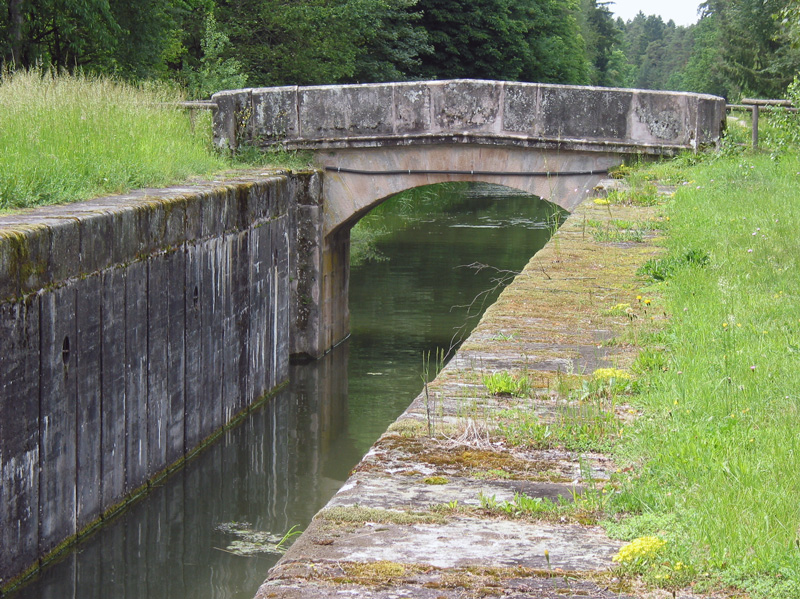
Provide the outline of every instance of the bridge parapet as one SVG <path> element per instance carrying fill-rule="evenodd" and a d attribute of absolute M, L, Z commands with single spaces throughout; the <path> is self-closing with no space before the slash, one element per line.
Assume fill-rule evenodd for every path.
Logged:
<path fill-rule="evenodd" d="M 659 155 L 668 155 L 717 143 L 725 116 L 725 100 L 714 96 L 673 92 L 474 80 L 454 80 L 357 85 L 261 88 L 219 92 L 212 98 L 218 106 L 214 123 L 214 136 L 217 146 L 234 148 L 243 142 L 262 146 L 279 144 L 289 149 L 357 148 L 425 144 L 459 143 Z"/>

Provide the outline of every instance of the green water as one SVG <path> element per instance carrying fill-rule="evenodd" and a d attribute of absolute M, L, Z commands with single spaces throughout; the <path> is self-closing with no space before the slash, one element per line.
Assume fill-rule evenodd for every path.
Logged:
<path fill-rule="evenodd" d="M 385 211 L 377 226 L 394 232 L 376 238 L 371 251 L 386 258 L 352 267 L 350 287 L 351 338 L 315 364 L 292 366 L 290 386 L 113 522 L 88 538 L 11 598 L 144 599 L 251 599 L 279 555 L 267 553 L 238 556 L 236 541 L 244 540 L 232 528 L 281 535 L 295 525 L 304 527 L 347 478 L 349 472 L 379 436 L 421 390 L 422 354 L 450 348 L 468 333 L 499 291 L 498 280 L 508 280 L 509 271 L 519 271 L 550 236 L 551 205 L 529 196 L 508 195 L 508 189 L 486 186 L 456 186 L 394 200 L 403 210 Z"/>

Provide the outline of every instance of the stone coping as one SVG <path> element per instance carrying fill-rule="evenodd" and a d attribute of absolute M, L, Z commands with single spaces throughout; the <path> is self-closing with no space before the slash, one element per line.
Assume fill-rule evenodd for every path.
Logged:
<path fill-rule="evenodd" d="M 41 207 L 0 214 L 0 301 L 17 298 L 74 277 L 84 276 L 118 264 L 128 263 L 162 250 L 254 226 L 287 209 L 287 195 L 279 191 L 289 184 L 286 170 L 262 170 L 257 172 L 236 172 L 217 180 L 192 183 L 160 189 L 150 188 L 68 204 Z"/>

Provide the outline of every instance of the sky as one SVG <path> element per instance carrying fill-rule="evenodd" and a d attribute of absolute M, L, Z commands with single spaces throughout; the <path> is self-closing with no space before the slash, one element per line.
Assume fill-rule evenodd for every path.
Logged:
<path fill-rule="evenodd" d="M 656 14 L 661 16 L 664 22 L 668 22 L 671 18 L 678 25 L 688 25 L 698 22 L 697 9 L 702 0 L 615 0 L 608 6 L 615 16 L 620 16 L 626 21 L 633 19 L 640 10 L 646 15 Z"/>

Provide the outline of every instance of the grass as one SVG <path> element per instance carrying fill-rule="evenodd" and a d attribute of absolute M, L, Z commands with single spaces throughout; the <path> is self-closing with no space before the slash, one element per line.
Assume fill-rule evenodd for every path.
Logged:
<path fill-rule="evenodd" d="M 594 240 L 599 242 L 622 243 L 642 243 L 647 232 L 657 230 L 662 225 L 653 221 L 632 221 L 616 219 L 612 219 L 606 222 L 602 222 L 594 219 L 590 219 L 585 222 Z"/>
<path fill-rule="evenodd" d="M 540 449 L 560 448 L 577 451 L 608 451 L 613 447 L 619 437 L 621 425 L 613 411 L 605 409 L 600 404 L 589 402 L 579 402 L 573 405 L 558 406 L 555 420 L 551 422 L 540 419 L 533 410 L 526 408 L 514 408 L 498 411 L 495 415 L 498 421 L 497 434 L 513 446 Z"/>
<path fill-rule="evenodd" d="M 642 269 L 643 282 L 659 299 L 670 319 L 659 344 L 646 345 L 633 369 L 643 377 L 642 392 L 630 400 L 643 415 L 616 445 L 619 457 L 634 466 L 632 475 L 621 475 L 622 492 L 614 496 L 614 508 L 632 515 L 638 537 L 661 533 L 670 547 L 672 564 L 680 562 L 683 581 L 689 571 L 699 586 L 735 585 L 758 597 L 800 598 L 800 370 L 797 363 L 800 356 L 800 204 L 796 201 L 800 154 L 793 152 L 752 154 L 735 149 L 696 165 L 696 159 L 682 159 L 653 167 L 658 175 L 685 182 L 664 209 L 669 218 L 666 257 Z"/>
<path fill-rule="evenodd" d="M 532 390 L 531 383 L 526 374 L 515 375 L 507 371 L 501 371 L 483 376 L 482 381 L 484 386 L 488 389 L 491 394 L 496 396 L 517 397 L 529 397 Z"/>
<path fill-rule="evenodd" d="M 212 150 L 210 112 L 199 113 L 193 125 L 187 112 L 173 105 L 182 99 L 180 92 L 162 84 L 131 85 L 106 77 L 61 74 L 35 69 L 30 71 L 0 72 L 0 211 L 76 201 L 98 196 L 123 192 L 135 188 L 165 186 L 197 176 L 206 176 L 226 169 L 257 164 L 285 165 L 295 159 L 293 155 L 265 154 L 249 151 L 235 161 Z"/>

